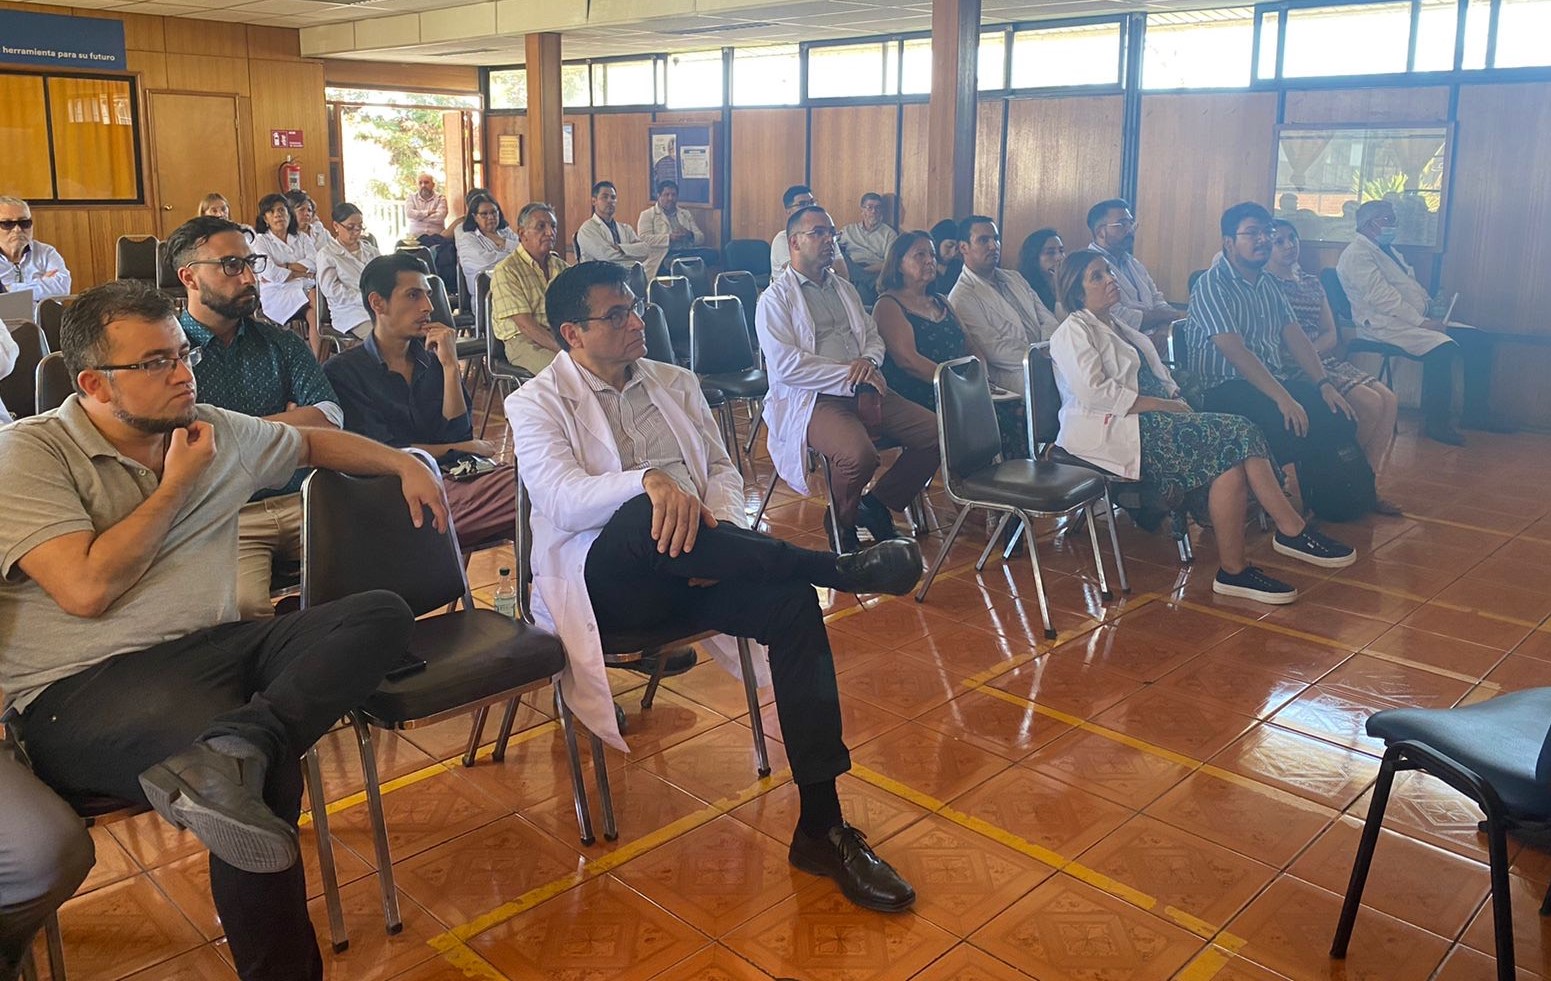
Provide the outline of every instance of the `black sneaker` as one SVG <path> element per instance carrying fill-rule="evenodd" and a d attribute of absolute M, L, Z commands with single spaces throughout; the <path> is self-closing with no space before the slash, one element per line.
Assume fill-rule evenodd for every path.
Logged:
<path fill-rule="evenodd" d="M 1317 566 L 1329 568 L 1347 567 L 1356 561 L 1355 549 L 1316 531 L 1307 525 L 1300 535 L 1286 536 L 1277 531 L 1274 535 L 1273 548 L 1277 552 Z"/>
<path fill-rule="evenodd" d="M 1272 578 L 1255 566 L 1248 566 L 1239 574 L 1230 574 L 1220 568 L 1213 582 L 1213 592 L 1220 595 L 1232 596 L 1275 605 L 1283 605 L 1293 603 L 1298 597 L 1298 590 L 1291 585 Z"/>

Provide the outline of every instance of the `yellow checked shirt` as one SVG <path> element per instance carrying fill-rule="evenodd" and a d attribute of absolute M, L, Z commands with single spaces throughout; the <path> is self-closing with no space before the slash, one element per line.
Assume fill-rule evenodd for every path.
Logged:
<path fill-rule="evenodd" d="M 555 352 L 537 345 L 519 330 L 512 318 L 525 314 L 532 315 L 544 328 L 549 326 L 545 310 L 545 291 L 556 275 L 567 268 L 566 262 L 553 252 L 548 256 L 547 277 L 527 251 L 520 246 L 491 270 L 492 329 L 496 338 L 504 342 L 507 358 L 513 364 L 536 374 L 552 362 Z"/>

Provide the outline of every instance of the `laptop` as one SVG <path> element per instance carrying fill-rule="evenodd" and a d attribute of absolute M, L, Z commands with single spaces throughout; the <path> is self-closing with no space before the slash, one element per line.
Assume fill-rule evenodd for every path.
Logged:
<path fill-rule="evenodd" d="M 35 322 L 35 308 L 32 291 L 28 288 L 0 293 L 0 321 L 4 321 L 8 328 L 13 328 L 23 322 Z"/>

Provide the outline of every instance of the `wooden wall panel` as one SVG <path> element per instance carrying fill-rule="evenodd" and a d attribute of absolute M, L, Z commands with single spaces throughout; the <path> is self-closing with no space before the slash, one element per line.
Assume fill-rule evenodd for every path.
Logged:
<path fill-rule="evenodd" d="M 299 33 L 295 30 L 249 24 L 245 24 L 247 57 L 255 59 L 276 60 L 300 60 Z"/>
<path fill-rule="evenodd" d="M 1317 123 L 1414 122 L 1444 120 L 1448 115 L 1449 90 L 1444 85 L 1420 88 L 1325 89 L 1287 92 L 1283 120 L 1288 123 Z"/>
<path fill-rule="evenodd" d="M 786 187 L 806 180 L 806 110 L 799 108 L 735 110 L 732 115 L 731 166 L 734 179 L 730 192 L 732 237 L 770 240 L 783 227 L 784 217 L 781 196 Z"/>
<path fill-rule="evenodd" d="M 564 165 L 566 227 L 560 230 L 557 248 L 564 255 L 571 257 L 571 240 L 577 229 L 591 216 L 590 187 L 595 178 L 592 157 L 592 115 L 568 115 L 562 116 L 562 122 L 573 125 L 574 163 Z"/>
<path fill-rule="evenodd" d="M 229 93 L 244 96 L 251 96 L 253 87 L 250 74 L 249 62 L 246 58 L 170 53 L 166 56 L 167 88 L 171 90 L 210 93 Z M 264 143 L 268 143 L 267 132 Z"/>
<path fill-rule="evenodd" d="M 78 291 L 112 277 L 112 269 L 103 274 L 96 263 L 90 226 L 90 212 L 95 209 L 63 207 L 39 207 L 32 209 L 35 222 L 34 233 L 36 240 L 47 243 L 58 249 L 72 274 L 72 289 Z"/>
<path fill-rule="evenodd" d="M 901 123 L 901 132 L 898 217 L 900 230 L 927 229 L 943 216 L 934 216 L 926 213 L 928 157 L 928 105 L 919 103 L 904 105 Z"/>
<path fill-rule="evenodd" d="M 889 105 L 814 108 L 812 115 L 812 135 L 810 143 L 810 163 L 811 181 L 818 202 L 826 206 L 838 227 L 860 220 L 859 202 L 863 193 L 874 192 L 884 195 L 892 210 L 897 175 L 894 151 L 898 140 L 898 107 Z M 891 212 L 885 219 L 892 225 L 896 220 Z"/>
<path fill-rule="evenodd" d="M 509 220 L 514 223 L 519 210 L 529 200 L 526 129 L 527 117 L 515 115 L 486 116 L 484 131 L 487 142 L 485 161 L 486 183 Z M 516 135 L 522 143 L 522 163 L 518 165 L 500 165 L 498 156 L 499 136 Z"/>
<path fill-rule="evenodd" d="M 1085 215 L 1093 203 L 1117 195 L 1120 185 L 1123 97 L 1116 95 L 1057 98 L 1019 99 L 1010 101 L 1004 184 L 1003 228 L 1003 265 L 1016 268 L 1020 243 L 1031 231 L 1048 226 L 1056 228 L 1070 251 L 1083 247 L 1090 241 Z"/>
<path fill-rule="evenodd" d="M 1189 272 L 1205 267 L 1220 248 L 1219 219 L 1224 208 L 1247 199 L 1269 204 L 1272 149 L 1277 100 L 1275 93 L 1150 94 L 1142 100 L 1139 183 L 1135 208 L 1140 222 L 1135 250 L 1165 295 L 1178 302 L 1187 299 Z"/>
<path fill-rule="evenodd" d="M 323 97 L 323 68 L 320 62 L 248 61 L 252 77 L 252 129 L 254 200 L 278 187 L 276 172 L 289 153 L 303 164 L 302 186 L 316 201 L 325 202 L 332 200 L 328 179 L 327 117 Z M 298 129 L 303 131 L 305 143 L 303 150 L 293 151 L 271 148 L 269 136 L 271 129 Z"/>
<path fill-rule="evenodd" d="M 165 53 L 157 51 L 128 50 L 126 60 L 129 71 L 140 75 L 140 87 L 142 91 L 168 88 L 167 75 L 167 62 Z"/>
<path fill-rule="evenodd" d="M 474 66 L 366 62 L 341 59 L 327 59 L 323 61 L 327 85 L 340 87 L 432 91 L 474 94 L 479 92 L 479 70 Z"/>
<path fill-rule="evenodd" d="M 181 18 L 165 18 L 165 51 L 171 53 L 243 60 L 249 57 L 247 41 L 247 25 L 241 23 Z"/>
<path fill-rule="evenodd" d="M 1001 222 L 1000 206 L 1002 173 L 1002 139 L 1007 100 L 997 99 L 979 102 L 977 114 L 974 191 L 974 213 L 991 216 Z"/>
<path fill-rule="evenodd" d="M 619 198 L 617 213 L 618 219 L 635 226 L 641 212 L 652 203 L 648 133 L 653 118 L 649 112 L 638 113 L 600 114 L 593 118 L 593 154 L 594 180 L 610 180 L 614 182 Z M 585 209 L 580 215 L 583 220 L 588 213 Z"/>

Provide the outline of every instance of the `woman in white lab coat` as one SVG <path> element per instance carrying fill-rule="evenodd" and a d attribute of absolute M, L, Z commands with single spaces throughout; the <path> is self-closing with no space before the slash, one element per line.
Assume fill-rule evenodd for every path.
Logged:
<path fill-rule="evenodd" d="M 333 329 L 338 332 L 349 332 L 364 341 L 373 327 L 360 291 L 361 276 L 367 263 L 378 256 L 378 250 L 369 242 L 363 240 L 364 223 L 361 211 L 352 204 L 344 202 L 334 207 L 331 216 L 334 228 L 334 237 L 324 244 L 317 253 L 317 277 L 318 289 L 326 300 Z"/>
<path fill-rule="evenodd" d="M 286 192 L 285 196 L 297 218 L 299 236 L 311 242 L 314 252 L 323 247 L 332 237 L 324 222 L 318 219 L 316 205 L 312 198 L 300 189 Z"/>
<path fill-rule="evenodd" d="M 1063 260 L 1057 279 L 1059 300 L 1071 313 L 1052 337 L 1050 349 L 1062 398 L 1058 444 L 1069 453 L 1128 480 L 1139 481 L 1144 510 L 1159 519 L 1166 512 L 1184 509 L 1208 520 L 1214 530 L 1221 564 L 1213 584 L 1214 592 L 1274 604 L 1292 603 L 1298 591 L 1245 562 L 1244 535 L 1248 493 L 1252 493 L 1277 526 L 1276 550 L 1316 564 L 1318 555 L 1331 552 L 1345 566 L 1356 556 L 1351 549 L 1314 532 L 1283 495 L 1263 434 L 1245 417 L 1219 413 L 1197 413 L 1179 397 L 1179 390 L 1148 337 L 1110 316 L 1121 297 L 1113 268 L 1101 253 L 1082 249 Z"/>
<path fill-rule="evenodd" d="M 260 303 L 264 315 L 273 322 L 283 325 L 295 320 L 305 319 L 312 352 L 321 359 L 322 339 L 317 330 L 312 294 L 315 287 L 316 257 L 312 241 L 300 236 L 297 218 L 285 197 L 279 194 L 268 194 L 260 201 L 255 227 L 262 230 L 253 243 L 253 252 L 269 256 L 268 264 L 259 276 Z"/>
<path fill-rule="evenodd" d="M 478 194 L 470 198 L 466 214 L 454 232 L 458 260 L 469 290 L 473 292 L 478 274 L 490 269 L 513 252 L 520 244 L 516 233 L 510 228 L 498 203 L 489 194 Z"/>

